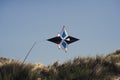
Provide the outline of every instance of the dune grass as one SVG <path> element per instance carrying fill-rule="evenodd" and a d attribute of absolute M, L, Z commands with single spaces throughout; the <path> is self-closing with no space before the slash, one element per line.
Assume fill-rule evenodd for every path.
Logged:
<path fill-rule="evenodd" d="M 120 53 L 119 51 L 115 51 L 117 52 L 114 52 L 106 56 L 101 56 L 91 57 L 81 58 L 83 57 L 78 57 L 73 60 L 70 60 L 62 64 L 59 64 L 59 62 L 56 62 L 52 65 L 48 67 L 45 67 L 48 69 L 42 69 L 40 73 L 41 75 L 41 80 L 114 80 L 114 76 L 116 76 L 120 77 L 120 65 L 117 64 L 120 64 Z"/>
<path fill-rule="evenodd" d="M 67 61 L 62 64 L 59 64 L 59 62 L 55 62 L 54 64 L 47 66 L 34 68 L 37 67 L 33 64 L 23 64 L 20 62 L 12 60 L 11 62 L 7 59 L 4 58 L 0 59 L 0 62 L 4 65 L 0 65 L 0 80 L 114 80 L 114 76 L 116 76 L 120 77 L 120 50 L 119 52 L 118 50 L 114 52 L 109 54 L 110 55 L 104 56 L 88 57 L 82 58 L 84 57 L 78 57 L 73 60 L 71 60 Z M 5 64 L 4 62 L 5 60 Z"/>
<path fill-rule="evenodd" d="M 36 74 L 32 71 L 33 66 L 30 64 L 24 64 L 17 62 L 11 62 L 11 63 L 3 65 L 0 67 L 0 80 L 37 80 Z"/>

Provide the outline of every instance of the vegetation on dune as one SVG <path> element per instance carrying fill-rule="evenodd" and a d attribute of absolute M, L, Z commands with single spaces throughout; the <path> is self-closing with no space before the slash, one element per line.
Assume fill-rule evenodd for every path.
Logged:
<path fill-rule="evenodd" d="M 120 78 L 120 50 L 118 50 L 106 56 L 97 56 L 93 58 L 94 57 L 88 57 L 84 58 L 78 57 L 73 60 L 69 60 L 69 61 L 62 63 L 64 64 L 59 64 L 59 62 L 55 62 L 54 64 L 48 66 L 38 65 L 27 64 L 23 64 L 19 62 L 16 62 L 12 61 L 3 65 L 0 65 L 0 80 L 114 80 L 114 77 Z M 1 61 L 3 64 L 4 60 L 2 59 L 0 59 L 0 63 Z"/>
<path fill-rule="evenodd" d="M 78 57 L 73 60 L 70 60 L 62 64 L 60 64 L 57 62 L 56 62 L 52 65 L 44 68 L 39 72 L 41 77 L 40 76 L 41 80 L 114 80 L 114 76 L 116 76 L 120 78 L 120 50 L 117 50 L 117 51 L 110 54 L 106 56 L 96 56 L 95 58 L 91 57 L 84 58 Z"/>
<path fill-rule="evenodd" d="M 5 65 L 0 66 L 0 80 L 37 80 L 36 74 L 32 71 L 33 65 L 29 64 L 23 64 L 19 62 L 15 62 L 14 60 L 14 62 L 3 64 Z"/>

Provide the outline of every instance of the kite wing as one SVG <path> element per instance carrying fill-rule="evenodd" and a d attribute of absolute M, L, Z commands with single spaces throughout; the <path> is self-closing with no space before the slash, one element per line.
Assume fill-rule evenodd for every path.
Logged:
<path fill-rule="evenodd" d="M 63 39 L 65 39 L 69 36 L 67 31 L 65 27 L 64 25 L 60 34 L 61 39 L 65 40 Z"/>
<path fill-rule="evenodd" d="M 48 39 L 48 41 L 58 44 L 60 44 L 61 40 L 63 40 L 59 37 L 58 36 Z"/>
<path fill-rule="evenodd" d="M 68 36 L 65 40 L 67 44 L 70 44 L 79 40 L 80 39 L 75 38 L 71 36 Z"/>

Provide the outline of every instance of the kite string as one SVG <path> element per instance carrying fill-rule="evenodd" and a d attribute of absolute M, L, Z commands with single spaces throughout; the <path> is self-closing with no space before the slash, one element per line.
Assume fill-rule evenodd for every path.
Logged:
<path fill-rule="evenodd" d="M 36 44 L 36 40 L 28 52 L 23 61 L 23 63 L 24 63 L 29 55 L 33 48 Z"/>

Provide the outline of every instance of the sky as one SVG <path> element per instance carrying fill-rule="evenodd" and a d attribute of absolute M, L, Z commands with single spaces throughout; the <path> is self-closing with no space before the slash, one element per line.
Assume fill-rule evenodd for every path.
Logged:
<path fill-rule="evenodd" d="M 32 46 L 35 41 L 37 42 L 35 46 L 32 50 L 26 61 L 26 62 L 35 63 L 41 63 L 45 65 L 53 64 L 55 61 L 59 61 L 61 63 L 71 60 L 79 56 L 82 57 L 86 57 L 100 55 L 106 55 L 120 48 L 120 0 L 0 0 L 0 57 L 2 57 L 23 61 L 25 57 L 25 56 L 28 52 Z M 76 42 L 69 45 L 67 53 L 66 54 L 63 50 L 59 50 L 56 44 L 47 41 L 45 40 L 56 36 L 61 30 L 64 24 L 69 34 L 70 35 L 80 39 L 80 40 Z"/>

